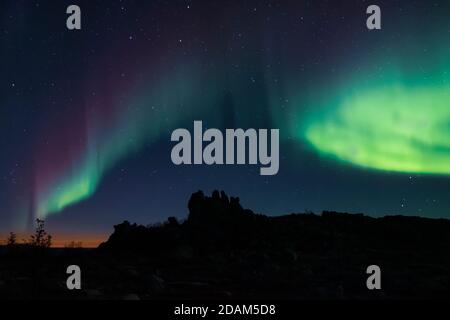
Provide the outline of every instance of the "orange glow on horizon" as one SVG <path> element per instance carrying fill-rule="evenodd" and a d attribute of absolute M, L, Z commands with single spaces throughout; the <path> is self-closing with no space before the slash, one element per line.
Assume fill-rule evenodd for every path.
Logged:
<path fill-rule="evenodd" d="M 68 246 L 72 243 L 81 243 L 81 248 L 96 248 L 100 243 L 104 242 L 108 239 L 109 235 L 105 234 L 86 235 L 76 234 L 52 234 L 52 248 L 63 248 Z M 16 233 L 17 237 L 17 243 L 22 244 L 30 238 L 30 234 L 24 234 Z M 8 237 L 10 233 L 6 234 L 0 234 L 0 245 L 5 245 Z"/>

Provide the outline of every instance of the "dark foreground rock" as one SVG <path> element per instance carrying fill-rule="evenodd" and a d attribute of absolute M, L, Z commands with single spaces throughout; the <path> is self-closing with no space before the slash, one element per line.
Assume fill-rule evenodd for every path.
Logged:
<path fill-rule="evenodd" d="M 189 217 L 182 223 L 173 218 L 160 225 L 142 226 L 125 222 L 115 226 L 114 234 L 96 250 L 69 249 L 49 252 L 31 260 L 24 254 L 3 253 L 0 262 L 0 296 L 10 298 L 32 297 L 36 298 L 121 299 L 125 300 L 192 298 L 208 299 L 221 298 L 334 299 L 387 299 L 446 298 L 450 296 L 450 220 L 397 216 L 373 218 L 358 214 L 323 212 L 320 216 L 312 214 L 294 214 L 276 217 L 267 217 L 242 208 L 238 199 L 216 191 L 209 197 L 200 192 L 194 193 L 189 202 Z M 79 264 L 83 273 L 83 290 L 70 292 L 65 287 L 65 268 L 70 264 Z M 382 290 L 369 291 L 366 286 L 366 268 L 370 265 L 379 265 L 382 272 Z"/>

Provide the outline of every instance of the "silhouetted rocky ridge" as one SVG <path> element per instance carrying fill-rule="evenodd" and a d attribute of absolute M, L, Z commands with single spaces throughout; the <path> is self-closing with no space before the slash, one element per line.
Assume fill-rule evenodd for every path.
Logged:
<path fill-rule="evenodd" d="M 211 197 L 205 195 L 200 191 L 193 194 L 188 202 L 189 214 L 185 221 L 179 223 L 174 217 L 162 224 L 145 227 L 127 222 L 117 225 L 109 240 L 100 246 L 99 250 L 109 254 L 149 257 L 157 264 L 177 266 L 166 277 L 189 283 L 197 281 L 211 285 L 220 291 L 226 289 L 233 296 L 258 296 L 288 298 L 384 298 L 435 297 L 450 293 L 450 221 L 445 219 L 434 219 L 400 216 L 371 217 L 360 214 L 351 214 L 325 211 L 320 215 L 309 213 L 269 217 L 241 207 L 239 198 L 229 197 L 223 192 L 214 191 Z M 370 265 L 379 265 L 383 275 L 383 290 L 369 291 L 366 286 L 366 268 Z"/>
<path fill-rule="evenodd" d="M 229 197 L 223 192 L 214 191 L 211 197 L 200 191 L 193 194 L 188 203 L 189 215 L 183 222 L 171 217 L 164 223 L 145 226 L 124 222 L 114 227 L 114 231 L 106 242 L 96 249 L 52 248 L 41 251 L 4 248 L 0 253 L 0 298 L 13 299 L 176 299 L 270 299 L 397 299 L 450 298 L 450 220 L 400 216 L 370 217 L 364 215 L 333 212 L 294 214 L 273 217 L 257 214 L 241 206 L 239 198 Z M 73 264 L 80 266 L 82 273 L 82 290 L 68 290 L 66 286 L 66 267 Z M 374 264 L 381 268 L 381 290 L 368 290 L 366 268 Z"/>

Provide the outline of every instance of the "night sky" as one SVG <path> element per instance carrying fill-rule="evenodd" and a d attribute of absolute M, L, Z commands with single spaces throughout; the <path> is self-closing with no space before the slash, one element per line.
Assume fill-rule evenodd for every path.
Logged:
<path fill-rule="evenodd" d="M 229 195 L 239 196 L 244 207 L 269 215 L 328 210 L 363 213 L 374 216 L 397 214 L 450 218 L 450 3 L 446 1 L 236 1 L 59 1 L 3 0 L 0 6 L 0 234 L 27 231 L 35 217 L 45 218 L 49 231 L 63 239 L 86 240 L 106 237 L 112 230 L 112 226 L 125 220 L 146 224 L 162 221 L 169 216 L 186 217 L 190 194 L 200 189 L 208 193 L 215 189 L 224 189 Z M 179 127 L 193 131 L 193 120 L 201 120 L 206 128 L 280 128 L 280 169 L 276 176 L 260 176 L 259 165 L 176 166 L 172 163 L 170 134 Z M 80 5 L 82 13 L 82 30 L 70 31 L 66 28 L 66 7 L 71 4 Z M 371 4 L 380 5 L 382 13 L 382 29 L 369 31 L 366 26 L 366 7 Z"/>

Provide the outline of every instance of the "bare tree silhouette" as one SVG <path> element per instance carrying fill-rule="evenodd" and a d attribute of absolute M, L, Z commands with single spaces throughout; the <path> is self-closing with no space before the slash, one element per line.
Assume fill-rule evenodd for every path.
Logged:
<path fill-rule="evenodd" d="M 17 236 L 14 232 L 10 232 L 10 233 L 6 241 L 6 245 L 9 247 L 15 247 L 13 246 L 17 245 Z"/>
<path fill-rule="evenodd" d="M 36 219 L 36 227 L 34 235 L 31 236 L 29 242 L 32 246 L 40 248 L 48 248 L 51 246 L 52 240 L 52 236 L 46 232 L 45 227 L 45 221 L 40 219 Z"/>

